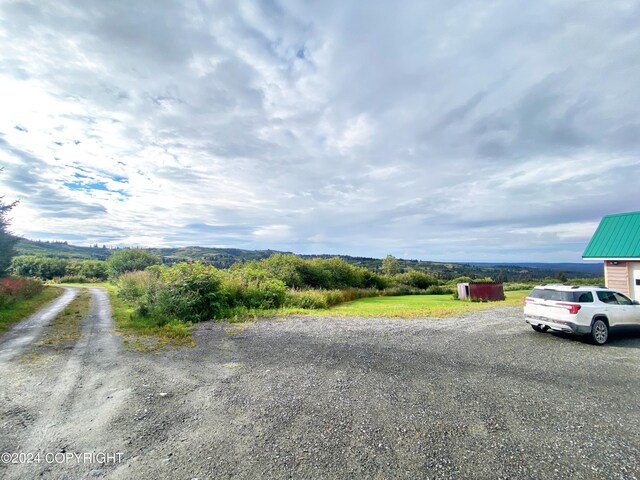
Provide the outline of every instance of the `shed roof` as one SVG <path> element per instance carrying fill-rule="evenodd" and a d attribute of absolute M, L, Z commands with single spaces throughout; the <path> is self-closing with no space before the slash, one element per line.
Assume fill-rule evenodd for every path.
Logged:
<path fill-rule="evenodd" d="M 640 258 L 640 212 L 624 213 L 604 216 L 583 254 L 583 259 L 625 259 Z"/>

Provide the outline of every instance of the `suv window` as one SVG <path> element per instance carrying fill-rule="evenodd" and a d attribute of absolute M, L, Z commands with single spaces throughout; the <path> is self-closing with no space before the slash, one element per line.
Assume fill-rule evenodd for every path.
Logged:
<path fill-rule="evenodd" d="M 564 301 L 571 302 L 586 303 L 595 301 L 591 292 L 577 291 L 562 291 L 550 289 L 535 288 L 529 295 L 529 297 L 536 298 L 543 300 Z"/>
<path fill-rule="evenodd" d="M 632 305 L 633 303 L 630 299 L 623 295 L 616 292 L 614 292 L 614 295 L 618 303 L 622 305 Z"/>
<path fill-rule="evenodd" d="M 590 303 L 594 301 L 594 300 L 592 292 L 582 292 L 584 293 L 580 293 L 580 294 L 577 301 L 580 303 Z"/>
<path fill-rule="evenodd" d="M 601 302 L 612 304 L 617 304 L 618 302 L 615 296 L 614 292 L 608 291 L 597 291 L 597 295 Z"/>

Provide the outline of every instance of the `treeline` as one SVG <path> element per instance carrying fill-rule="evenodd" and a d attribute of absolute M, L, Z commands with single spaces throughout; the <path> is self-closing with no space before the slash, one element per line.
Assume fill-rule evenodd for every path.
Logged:
<path fill-rule="evenodd" d="M 13 258 L 11 263 L 10 270 L 13 274 L 24 277 L 35 277 L 44 280 L 55 280 L 61 283 L 79 283 L 95 281 L 104 281 L 108 278 L 107 271 L 108 266 L 107 262 L 98 260 L 74 260 L 28 255 L 18 256 Z"/>
<path fill-rule="evenodd" d="M 418 271 L 446 282 L 461 276 L 476 278 L 490 277 L 497 281 L 518 282 L 534 282 L 549 277 L 557 277 L 559 268 L 545 268 L 542 264 L 538 266 L 499 265 L 495 266 L 437 262 L 406 259 L 398 259 L 398 273 L 405 273 L 411 271 Z M 164 264 L 168 264 L 197 261 L 212 265 L 220 269 L 225 269 L 239 263 L 265 259 L 278 252 L 271 250 L 247 250 L 228 248 L 183 247 L 177 248 L 141 249 L 159 256 Z M 22 239 L 15 245 L 19 255 L 34 255 L 61 258 L 92 259 L 105 260 L 121 249 L 82 247 L 60 243 L 36 242 Z M 337 256 L 352 265 L 365 268 L 375 273 L 384 273 L 384 260 L 365 257 Z M 597 277 L 602 275 L 602 270 L 592 271 L 573 271 L 570 264 L 562 268 L 568 277 Z M 300 255 L 304 259 L 330 259 L 336 256 L 320 255 L 315 256 Z"/>

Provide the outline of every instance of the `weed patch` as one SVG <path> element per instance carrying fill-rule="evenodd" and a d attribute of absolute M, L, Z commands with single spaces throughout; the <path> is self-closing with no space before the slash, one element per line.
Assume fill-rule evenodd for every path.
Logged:
<path fill-rule="evenodd" d="M 112 315 L 117 333 L 124 337 L 123 344 L 126 349 L 143 352 L 157 350 L 166 346 L 183 346 L 192 347 L 196 345 L 191 336 L 191 324 L 174 320 L 166 321 L 140 315 L 135 307 L 118 295 L 118 287 L 110 284 L 100 285 L 107 290 L 111 305 Z"/>
<path fill-rule="evenodd" d="M 91 297 L 90 292 L 86 289 L 82 289 L 77 297 L 68 305 L 47 325 L 44 328 L 42 337 L 30 347 L 25 356 L 27 361 L 35 362 L 59 354 L 65 350 L 71 349 L 80 338 L 82 322 L 89 312 L 91 304 Z"/>
<path fill-rule="evenodd" d="M 60 288 L 46 287 L 29 298 L 21 298 L 6 304 L 0 307 L 0 333 L 6 330 L 13 324 L 28 317 L 61 295 L 64 290 Z"/>

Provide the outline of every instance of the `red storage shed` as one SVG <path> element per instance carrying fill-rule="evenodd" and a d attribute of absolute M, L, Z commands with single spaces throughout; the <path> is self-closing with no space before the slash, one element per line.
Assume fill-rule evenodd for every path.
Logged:
<path fill-rule="evenodd" d="M 468 283 L 457 283 L 458 297 L 460 299 L 467 299 L 469 300 L 478 299 L 486 301 L 495 301 L 504 300 L 505 297 L 502 283 L 478 282 L 479 283 L 472 282 Z"/>

